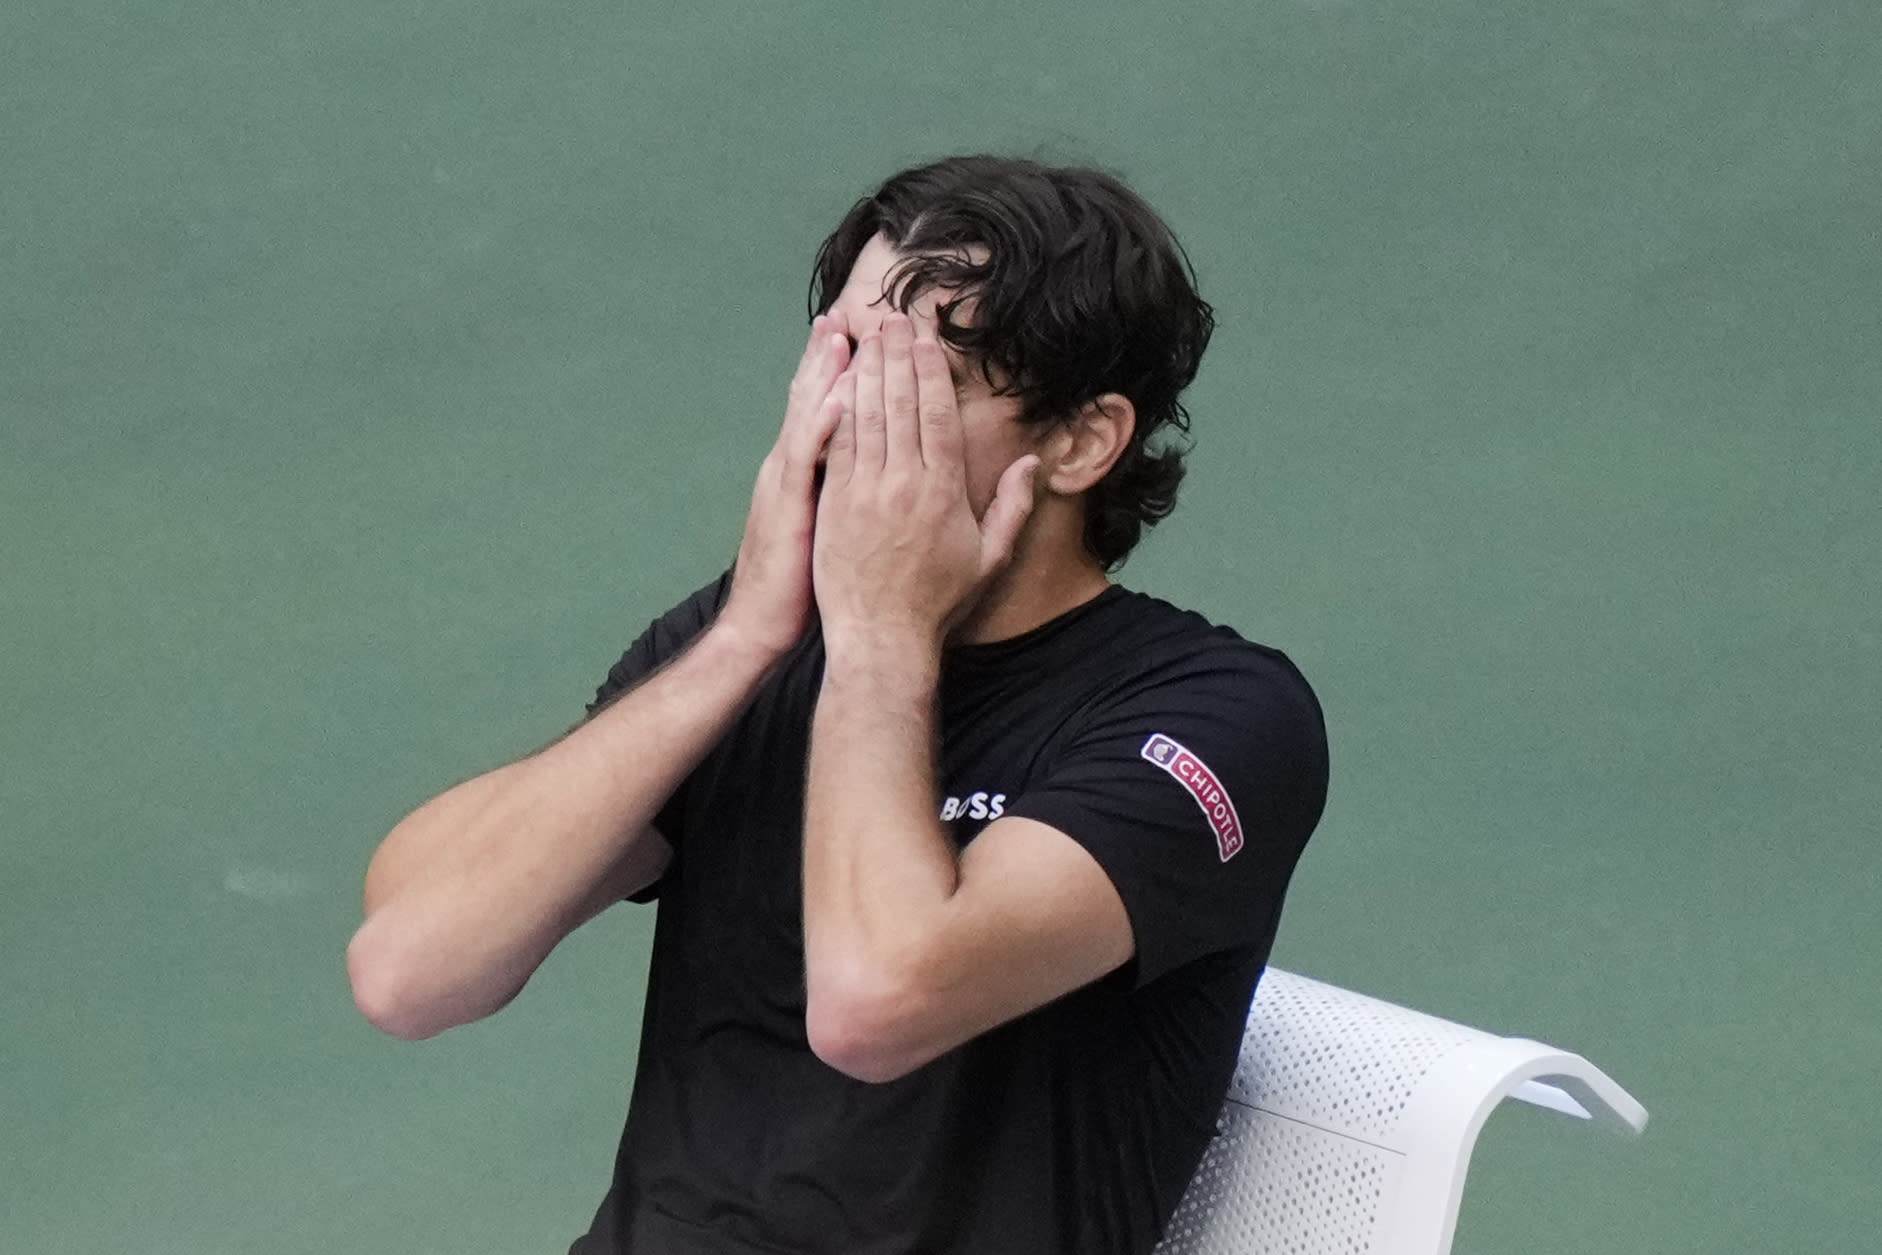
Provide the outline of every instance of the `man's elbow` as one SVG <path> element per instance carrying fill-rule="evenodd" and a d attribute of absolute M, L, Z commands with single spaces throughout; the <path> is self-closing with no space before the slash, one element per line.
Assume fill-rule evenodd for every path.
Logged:
<path fill-rule="evenodd" d="M 854 1079 L 871 1084 L 887 1083 L 913 1072 L 941 1053 L 916 1035 L 913 995 L 881 984 L 866 988 L 859 983 L 847 989 L 812 988 L 806 1011 L 806 1032 L 812 1052 L 825 1064 Z"/>
<path fill-rule="evenodd" d="M 368 923 L 356 933 L 347 947 L 347 971 L 354 1001 L 361 1014 L 378 1030 L 403 1040 L 416 1041 L 432 1037 L 463 1020 L 448 1016 L 417 978 L 410 964 L 400 960 L 385 942 L 381 932 Z"/>

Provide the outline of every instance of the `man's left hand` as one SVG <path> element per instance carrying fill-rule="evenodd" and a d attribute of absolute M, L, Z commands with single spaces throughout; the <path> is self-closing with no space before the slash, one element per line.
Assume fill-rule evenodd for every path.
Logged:
<path fill-rule="evenodd" d="M 1033 506 L 1032 482 L 1039 460 L 1030 454 L 1008 465 L 983 516 L 976 518 L 968 492 L 962 417 L 948 361 L 931 319 L 918 325 L 903 313 L 885 317 L 880 331 L 862 338 L 851 367 L 833 389 L 843 412 L 829 446 L 827 470 L 817 511 L 813 561 L 814 592 L 831 656 L 850 649 L 888 644 L 938 649 L 950 628 L 962 620 L 1012 556 L 1015 542 Z"/>

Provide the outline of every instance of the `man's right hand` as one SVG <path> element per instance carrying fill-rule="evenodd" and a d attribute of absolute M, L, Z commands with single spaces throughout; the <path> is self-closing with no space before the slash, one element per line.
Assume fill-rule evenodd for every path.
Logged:
<path fill-rule="evenodd" d="M 732 590 L 715 626 L 718 631 L 736 636 L 773 655 L 782 656 L 802 638 L 814 605 L 811 578 L 812 540 L 816 515 L 817 467 L 841 413 L 830 397 L 832 385 L 850 364 L 848 325 L 841 312 L 817 316 L 789 391 L 786 414 L 776 443 L 761 466 L 735 567 Z"/>

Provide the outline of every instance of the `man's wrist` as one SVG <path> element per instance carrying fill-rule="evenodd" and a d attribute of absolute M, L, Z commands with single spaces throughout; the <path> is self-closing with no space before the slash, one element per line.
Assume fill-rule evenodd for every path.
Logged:
<path fill-rule="evenodd" d="M 901 692 L 917 695 L 931 694 L 938 684 L 941 656 L 940 634 L 921 630 L 914 625 L 882 624 L 849 628 L 825 624 L 825 687 L 858 685 L 886 696 Z"/>
<path fill-rule="evenodd" d="M 760 673 L 770 670 L 795 646 L 796 641 L 785 642 L 778 631 L 757 631 L 735 619 L 722 616 L 713 621 L 701 635 L 695 649 L 710 655 L 715 662 L 742 670 L 755 669 Z"/>

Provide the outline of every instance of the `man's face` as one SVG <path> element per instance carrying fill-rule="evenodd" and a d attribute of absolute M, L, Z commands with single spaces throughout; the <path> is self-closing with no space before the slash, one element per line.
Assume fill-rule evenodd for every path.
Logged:
<path fill-rule="evenodd" d="M 1039 448 L 1035 430 L 1019 421 L 1023 408 L 1018 398 L 997 395 L 989 382 L 955 350 L 947 346 L 962 423 L 968 498 L 976 517 L 982 515 L 992 499 L 1001 475 L 1014 460 Z M 884 292 L 890 274 L 905 257 L 878 235 L 860 252 L 845 285 L 830 309 L 845 314 L 852 338 L 859 339 L 878 330 L 885 315 L 895 311 Z M 920 329 L 924 323 L 932 325 L 936 307 L 949 297 L 947 292 L 933 289 L 923 292 L 908 310 Z"/>

